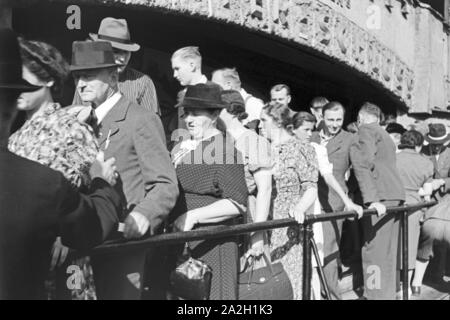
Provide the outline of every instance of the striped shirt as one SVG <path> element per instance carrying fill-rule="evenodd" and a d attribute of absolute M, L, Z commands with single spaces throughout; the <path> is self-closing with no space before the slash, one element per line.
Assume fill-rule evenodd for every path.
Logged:
<path fill-rule="evenodd" d="M 159 115 L 161 115 L 160 107 L 159 106 L 155 87 L 153 82 L 148 76 L 143 73 L 129 67 L 127 67 L 119 76 L 119 82 L 118 84 L 119 90 L 124 96 L 126 98 L 131 101 L 135 101 L 139 105 L 147 109 L 155 112 Z M 78 91 L 75 91 L 73 102 L 72 105 L 81 105 L 83 104 L 79 95 Z"/>

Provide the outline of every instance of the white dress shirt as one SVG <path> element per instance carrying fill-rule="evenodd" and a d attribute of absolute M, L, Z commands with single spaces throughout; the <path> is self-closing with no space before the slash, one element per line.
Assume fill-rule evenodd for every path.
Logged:
<path fill-rule="evenodd" d="M 100 124 L 110 110 L 115 106 L 122 96 L 120 92 L 116 92 L 110 97 L 101 104 L 95 109 L 95 113 L 98 119 L 98 124 Z"/>

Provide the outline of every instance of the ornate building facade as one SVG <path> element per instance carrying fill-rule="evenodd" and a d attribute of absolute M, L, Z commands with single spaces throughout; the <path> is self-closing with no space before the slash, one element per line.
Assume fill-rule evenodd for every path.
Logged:
<path fill-rule="evenodd" d="M 273 73 L 280 68 L 294 72 L 285 78 L 283 73 L 278 73 L 279 81 L 299 86 L 299 92 L 314 91 L 305 100 L 318 93 L 325 94 L 329 81 L 338 98 L 345 94 L 347 103 L 356 105 L 362 98 L 353 99 L 351 95 L 358 92 L 360 84 L 368 99 L 383 97 L 381 102 L 388 111 L 399 110 L 411 114 L 430 114 L 436 109 L 447 110 L 449 98 L 449 33 L 445 17 L 428 5 L 416 0 L 207 0 L 51 0 L 7 1 L 3 3 L 0 13 L 2 24 L 10 24 L 24 34 L 28 34 L 55 41 L 73 40 L 86 34 L 89 27 L 91 32 L 105 14 L 126 15 L 139 21 L 134 28 L 134 34 L 143 41 L 152 38 L 147 34 L 164 30 L 176 38 L 176 32 L 170 33 L 168 25 L 162 25 L 165 18 L 173 22 L 175 30 L 191 30 L 190 34 L 199 33 L 214 39 L 208 29 L 223 38 L 228 47 L 241 48 L 250 56 L 254 54 L 265 62 L 272 60 L 277 60 L 277 66 L 267 74 L 259 70 L 260 65 L 249 68 L 260 72 L 269 80 L 275 79 Z M 52 23 L 62 25 L 69 15 L 61 10 L 72 5 L 81 6 L 82 18 L 91 16 L 90 21 L 95 21 L 82 30 L 60 30 L 62 40 L 55 36 L 47 36 L 44 31 Z M 180 46 L 187 45 L 185 36 L 180 39 L 162 40 L 167 44 L 158 51 L 169 51 L 175 48 L 177 40 Z M 255 81 L 254 87 L 265 92 L 270 85 L 268 81 Z M 229 60 L 211 56 L 211 69 Z M 51 20 L 46 19 L 44 9 L 55 8 L 49 16 Z M 227 39 L 227 34 L 232 34 L 234 38 L 240 36 L 245 40 Z M 253 60 L 248 58 L 243 64 L 247 67 Z M 448 0 L 442 0 L 443 6 L 448 7 Z M 63 17 L 52 17 L 57 11 Z M 158 46 L 155 41 L 146 47 Z M 254 47 L 251 42 L 256 39 Z"/>

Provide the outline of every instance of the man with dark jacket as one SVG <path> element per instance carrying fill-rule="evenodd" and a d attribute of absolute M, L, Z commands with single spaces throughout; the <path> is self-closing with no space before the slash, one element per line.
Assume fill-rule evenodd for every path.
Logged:
<path fill-rule="evenodd" d="M 78 193 L 60 173 L 37 163 L 12 154 L 7 148 L 10 128 L 17 113 L 16 102 L 21 92 L 37 90 L 41 88 L 29 84 L 21 78 L 22 67 L 16 35 L 10 29 L 0 29 L 0 208 L 0 299 L 45 299 L 44 281 L 50 266 L 50 252 L 57 235 L 61 237 L 64 245 L 74 249 L 87 250 L 101 243 L 118 225 L 118 214 L 120 206 L 120 197 L 102 177 L 106 176 L 110 182 L 114 181 L 112 168 L 101 162 L 95 162 L 91 169 L 92 183 L 90 189 L 89 196 Z"/>
<path fill-rule="evenodd" d="M 379 125 L 381 112 L 380 108 L 370 103 L 365 103 L 359 112 L 358 117 L 359 128 L 358 135 L 358 143 L 351 147 L 351 157 L 355 174 L 361 191 L 364 203 L 369 208 L 377 210 L 379 216 L 362 217 L 363 239 L 362 257 L 365 294 L 366 299 L 393 300 L 396 296 L 396 270 L 398 239 L 399 229 L 398 216 L 394 214 L 385 215 L 387 206 L 396 206 L 405 200 L 405 193 L 396 164 L 396 148 L 388 133 Z"/>

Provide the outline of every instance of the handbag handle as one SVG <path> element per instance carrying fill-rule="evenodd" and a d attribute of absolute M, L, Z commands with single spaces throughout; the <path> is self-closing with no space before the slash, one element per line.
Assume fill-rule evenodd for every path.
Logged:
<path fill-rule="evenodd" d="M 272 264 L 266 252 L 265 251 L 262 255 L 265 262 L 272 276 L 272 277 L 276 277 L 272 267 Z M 251 268 L 249 275 L 248 285 L 250 285 L 250 284 L 253 274 L 255 263 L 255 258 L 252 263 Z M 246 261 L 247 263 L 248 261 L 248 257 Z M 250 259 L 250 256 L 249 257 Z"/>

